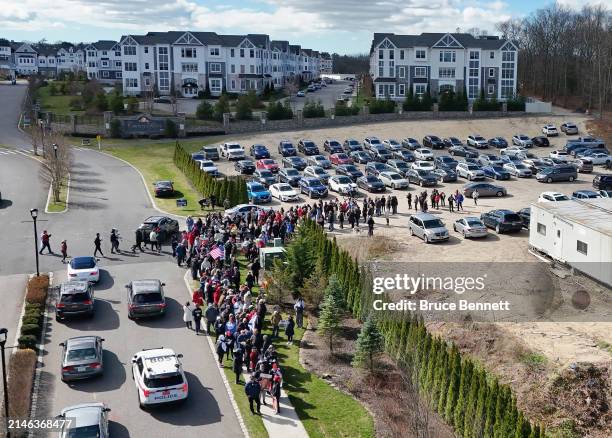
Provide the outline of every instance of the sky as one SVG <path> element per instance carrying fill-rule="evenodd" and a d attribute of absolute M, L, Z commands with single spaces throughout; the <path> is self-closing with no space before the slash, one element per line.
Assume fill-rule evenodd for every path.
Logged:
<path fill-rule="evenodd" d="M 0 38 L 19 41 L 54 41 L 89 42 L 105 39 L 117 40 L 124 34 L 143 34 L 150 31 L 185 30 L 210 31 L 227 34 L 266 33 L 273 39 L 286 40 L 306 48 L 343 54 L 368 53 L 374 31 L 413 34 L 428 32 L 466 31 L 475 27 L 494 35 L 496 23 L 512 18 L 519 18 L 551 3 L 551 0 L 369 0 L 146 0 L 0 0 Z M 579 8 L 588 3 L 605 3 L 610 0 L 560 0 L 559 3 Z"/>

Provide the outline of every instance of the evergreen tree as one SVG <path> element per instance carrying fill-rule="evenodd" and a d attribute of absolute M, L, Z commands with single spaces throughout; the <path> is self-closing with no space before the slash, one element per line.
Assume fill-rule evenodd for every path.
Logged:
<path fill-rule="evenodd" d="M 428 85 L 420 103 L 421 110 L 426 111 L 431 111 L 432 109 L 432 105 L 433 103 L 430 90 L 429 85 Z"/>
<path fill-rule="evenodd" d="M 323 270 L 323 265 L 320 260 L 316 262 L 316 266 L 312 274 L 308 278 L 304 280 L 304 284 L 300 290 L 300 294 L 304 299 L 307 302 L 318 308 L 325 294 L 325 291 L 328 285 L 327 276 Z"/>
<path fill-rule="evenodd" d="M 215 105 L 214 110 L 214 118 L 219 121 L 223 121 L 223 114 L 231 112 L 230 111 L 229 97 L 225 94 L 222 94 L 219 98 Z"/>
<path fill-rule="evenodd" d="M 292 275 L 293 291 L 297 291 L 303 286 L 304 280 L 310 276 L 315 266 L 315 255 L 312 250 L 311 241 L 302 233 L 297 233 L 286 250 L 286 261 Z"/>
<path fill-rule="evenodd" d="M 483 435 L 484 438 L 493 438 L 493 429 L 495 422 L 495 417 L 497 402 L 499 395 L 499 385 L 497 379 L 494 379 L 487 393 L 487 397 L 485 405 L 486 412 L 485 413 L 485 423 Z"/>
<path fill-rule="evenodd" d="M 110 110 L 116 115 L 120 114 L 124 109 L 124 102 L 123 97 L 121 94 L 117 93 L 113 93 L 110 100 Z"/>
<path fill-rule="evenodd" d="M 463 438 L 471 438 L 473 431 L 473 426 L 475 415 L 481 371 L 475 370 L 472 376 L 465 403 L 465 407 L 463 431 Z"/>
<path fill-rule="evenodd" d="M 201 120 L 212 120 L 214 117 L 214 108 L 208 101 L 204 100 L 197 106 L 196 111 L 196 117 Z"/>
<path fill-rule="evenodd" d="M 444 344 L 442 359 L 440 368 L 439 369 L 439 374 L 438 381 L 436 384 L 436 392 L 437 406 L 434 406 L 440 415 L 444 415 L 446 406 L 446 402 L 447 390 L 450 379 L 451 366 L 452 366 L 451 358 L 446 345 Z"/>
<path fill-rule="evenodd" d="M 325 295 L 330 294 L 334 295 L 334 297 L 339 306 L 342 308 L 344 307 L 344 294 L 343 289 L 336 275 L 331 275 L 328 280 L 328 285 L 325 291 Z"/>
<path fill-rule="evenodd" d="M 241 120 L 252 120 L 252 107 L 248 96 L 239 96 L 236 106 L 236 119 Z"/>
<path fill-rule="evenodd" d="M 329 349 L 330 353 L 333 353 L 333 340 L 340 330 L 341 307 L 337 300 L 335 294 L 331 293 L 327 293 L 322 304 L 318 322 L 317 330 L 321 335 L 327 339 Z"/>
<path fill-rule="evenodd" d="M 108 110 L 108 103 L 106 95 L 104 92 L 101 92 L 96 95 L 95 105 L 98 111 L 103 112 Z"/>
<path fill-rule="evenodd" d="M 403 103 L 403 107 L 404 111 L 411 111 L 415 110 L 415 102 L 413 90 L 413 87 L 409 86 L 411 87 L 408 87 L 408 92 L 405 99 Z"/>
<path fill-rule="evenodd" d="M 450 375 L 448 385 L 448 392 L 446 398 L 446 402 L 444 414 L 445 420 L 450 423 L 453 421 L 453 414 L 457 401 L 461 376 L 462 372 L 461 367 L 461 359 L 457 347 L 453 345 L 450 356 Z"/>
<path fill-rule="evenodd" d="M 352 362 L 354 366 L 362 366 L 366 365 L 372 374 L 374 370 L 375 359 L 384 350 L 384 342 L 383 337 L 378 328 L 373 318 L 370 313 L 362 327 L 356 343 L 356 350 L 354 358 Z"/>
<path fill-rule="evenodd" d="M 473 424 L 473 429 L 472 436 L 479 437 L 483 436 L 483 432 L 485 424 L 486 404 L 488 393 L 488 388 L 486 380 L 486 373 L 484 370 L 480 373 L 479 380 L 478 393 Z"/>
<path fill-rule="evenodd" d="M 131 114 L 132 113 L 138 112 L 139 108 L 139 103 L 138 99 L 134 96 L 130 96 L 128 99 L 128 110 Z"/>
<path fill-rule="evenodd" d="M 510 392 L 508 386 L 500 386 L 499 393 L 495 409 L 495 420 L 493 428 L 493 434 L 494 438 L 503 438 L 503 424 L 506 413 L 507 405 L 510 401 L 509 394 Z"/>
<path fill-rule="evenodd" d="M 529 438 L 531 432 L 531 428 L 528 420 L 525 419 L 522 412 L 518 413 L 514 438 Z"/>
<path fill-rule="evenodd" d="M 467 403 L 466 399 L 471 385 L 473 366 L 472 362 L 469 360 L 464 360 L 461 365 L 462 365 L 457 404 L 454 411 L 453 422 L 455 430 L 457 436 L 463 436 L 465 412 Z"/>

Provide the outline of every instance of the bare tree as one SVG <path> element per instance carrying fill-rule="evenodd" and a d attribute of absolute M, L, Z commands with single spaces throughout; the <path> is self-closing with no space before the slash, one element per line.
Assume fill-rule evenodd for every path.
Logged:
<path fill-rule="evenodd" d="M 289 95 L 288 99 L 291 106 L 293 110 L 293 106 L 294 98 L 299 88 L 299 84 L 296 77 L 294 76 L 289 78 L 288 78 L 285 83 L 285 89 Z"/>
<path fill-rule="evenodd" d="M 47 142 L 44 146 L 43 151 L 43 160 L 40 173 L 41 179 L 46 183 L 50 184 L 54 202 L 60 202 L 61 198 L 61 189 L 66 186 L 71 168 L 72 160 L 72 152 L 71 148 L 67 143 L 64 137 L 58 133 L 52 133 L 47 135 Z"/>

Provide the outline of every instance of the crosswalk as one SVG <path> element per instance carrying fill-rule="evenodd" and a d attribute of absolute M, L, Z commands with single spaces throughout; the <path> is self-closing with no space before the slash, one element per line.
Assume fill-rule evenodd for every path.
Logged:
<path fill-rule="evenodd" d="M 15 155 L 34 156 L 34 149 L 30 148 L 10 149 L 0 148 L 0 155 Z M 88 151 L 91 149 L 79 147 L 72 147 L 76 151 Z M 42 150 L 38 149 L 38 155 L 42 155 Z"/>

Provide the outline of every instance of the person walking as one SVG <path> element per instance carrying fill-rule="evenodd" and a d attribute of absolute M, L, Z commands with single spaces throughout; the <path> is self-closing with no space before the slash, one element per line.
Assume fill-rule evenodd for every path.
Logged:
<path fill-rule="evenodd" d="M 224 357 L 228 347 L 228 343 L 226 341 L 226 336 L 223 332 L 218 337 L 216 345 L 216 350 L 218 358 L 218 362 L 220 367 L 223 368 L 223 357 Z"/>
<path fill-rule="evenodd" d="M 243 362 L 244 362 L 243 358 L 243 354 L 242 350 L 238 347 L 238 343 L 233 352 L 233 363 L 232 368 L 235 375 L 235 382 L 237 385 L 241 383 L 240 381 L 240 377 L 242 373 Z"/>
<path fill-rule="evenodd" d="M 137 229 L 135 233 L 135 245 L 131 248 L 133 253 L 135 253 L 137 248 L 142 254 L 143 250 L 142 245 L 143 240 L 142 231 L 143 230 Z"/>
<path fill-rule="evenodd" d="M 151 230 L 151 231 L 149 234 L 149 242 L 151 246 L 151 250 L 153 251 L 156 250 L 157 246 L 158 235 L 155 228 Z"/>
<path fill-rule="evenodd" d="M 407 198 L 408 208 L 411 209 L 412 209 L 412 194 L 410 193 L 408 193 L 406 197 Z"/>
<path fill-rule="evenodd" d="M 212 302 L 208 305 L 205 313 L 206 319 L 206 331 L 208 335 L 211 335 L 211 327 L 214 328 L 218 317 L 219 317 L 219 310 L 216 303 Z"/>
<path fill-rule="evenodd" d="M 176 246 L 176 251 L 177 265 L 180 267 L 185 259 L 186 255 L 186 249 L 183 243 L 181 242 Z"/>
<path fill-rule="evenodd" d="M 194 319 L 193 314 L 193 309 L 190 302 L 186 302 L 184 306 L 183 307 L 183 320 L 186 324 L 186 328 L 191 330 L 192 328 L 192 324 Z"/>
<path fill-rule="evenodd" d="M 464 198 L 462 194 L 460 193 L 456 193 L 455 198 L 457 206 L 457 211 L 463 211 L 463 202 Z"/>
<path fill-rule="evenodd" d="M 390 213 L 390 209 L 388 208 L 386 208 L 384 214 L 386 222 L 386 225 L 389 226 L 389 222 L 390 218 L 389 217 Z"/>
<path fill-rule="evenodd" d="M 116 251 L 116 253 L 120 253 L 119 246 L 119 240 L 117 230 L 113 228 L 111 231 L 110 236 L 111 248 L 111 252 L 113 255 Z"/>
<path fill-rule="evenodd" d="M 100 234 L 96 232 L 96 236 L 94 240 L 94 244 L 95 248 L 94 253 L 94 257 L 96 256 L 98 252 L 99 252 L 102 257 L 104 257 L 104 255 L 101 248 L 101 241 Z"/>
<path fill-rule="evenodd" d="M 272 316 L 271 314 L 270 323 L 271 321 L 273 327 L 272 330 L 272 336 L 273 338 L 278 337 L 279 333 L 279 325 L 282 319 L 282 317 L 279 311 L 280 310 L 274 310 Z"/>
<path fill-rule="evenodd" d="M 39 254 L 43 255 L 43 251 L 46 247 L 48 250 L 48 254 L 53 254 L 53 252 L 50 246 L 50 242 L 51 234 L 48 233 L 45 229 L 41 235 L 41 248 L 39 252 Z"/>
<path fill-rule="evenodd" d="M 477 189 L 474 189 L 472 193 L 472 198 L 474 202 L 475 207 L 476 206 L 478 205 L 477 202 L 479 197 L 479 193 Z"/>
<path fill-rule="evenodd" d="M 275 409 L 275 413 L 278 414 L 280 413 L 280 408 L 281 386 L 281 378 L 279 375 L 275 375 L 273 379 L 272 387 L 270 391 L 270 395 L 272 396 L 273 400 L 273 405 Z"/>
<path fill-rule="evenodd" d="M 261 403 L 260 398 L 261 386 L 257 380 L 255 375 L 252 375 L 249 382 L 245 386 L 245 393 L 248 399 L 251 413 L 254 415 L 255 413 L 253 402 L 255 402 L 257 406 L 257 414 L 260 414 Z"/>
<path fill-rule="evenodd" d="M 199 335 L 201 330 L 201 321 L 203 313 L 199 305 L 196 305 L 196 306 L 192 313 L 194 322 L 195 322 L 195 329 L 196 335 Z"/>
<path fill-rule="evenodd" d="M 374 226 L 375 222 L 372 216 L 373 215 L 370 215 L 367 221 L 368 229 L 368 236 L 372 237 L 373 235 Z"/>
<path fill-rule="evenodd" d="M 294 309 L 296 313 L 296 323 L 298 328 L 303 328 L 303 315 L 305 307 L 305 303 L 302 297 L 298 297 L 294 305 Z"/>
<path fill-rule="evenodd" d="M 292 316 L 290 314 L 287 325 L 285 329 L 285 333 L 287 337 L 288 343 L 287 341 L 287 345 L 292 345 L 293 341 L 295 323 Z"/>
<path fill-rule="evenodd" d="M 62 263 L 65 263 L 65 261 L 67 257 L 67 242 L 66 240 L 62 240 L 61 242 L 60 249 L 62 256 Z"/>

